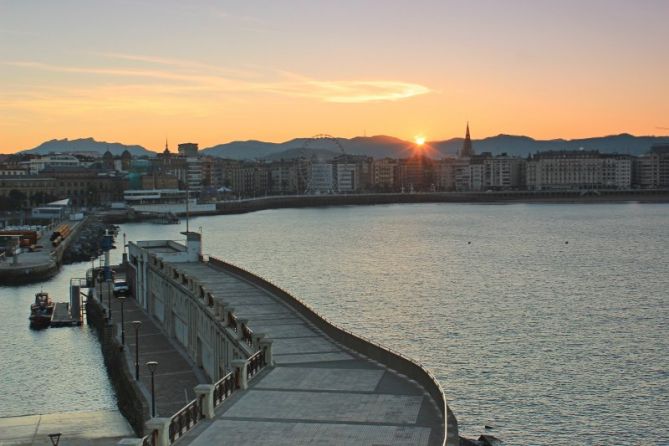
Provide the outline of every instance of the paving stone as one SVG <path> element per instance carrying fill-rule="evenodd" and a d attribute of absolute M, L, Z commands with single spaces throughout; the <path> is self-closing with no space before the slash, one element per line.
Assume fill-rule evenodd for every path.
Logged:
<path fill-rule="evenodd" d="M 316 392 L 284 391 L 264 391 L 252 389 L 243 396 L 229 409 L 223 414 L 223 418 L 252 418 L 327 421 L 335 421 L 369 423 L 405 424 L 415 423 L 424 397 L 395 395 Z"/>
<path fill-rule="evenodd" d="M 191 444 L 192 446 L 227 445 L 242 445 L 301 446 L 373 446 L 385 445 L 406 446 L 418 446 L 427 445 L 430 432 L 430 428 L 418 427 L 338 424 L 266 422 L 255 422 L 232 420 L 217 420 Z"/>
<path fill-rule="evenodd" d="M 337 369 L 282 367 L 277 367 L 255 384 L 254 389 L 284 389 L 309 390 L 356 391 L 373 392 L 385 372 L 381 370 Z"/>

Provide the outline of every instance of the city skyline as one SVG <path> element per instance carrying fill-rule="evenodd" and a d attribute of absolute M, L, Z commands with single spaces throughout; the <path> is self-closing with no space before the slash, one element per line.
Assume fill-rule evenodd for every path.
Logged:
<path fill-rule="evenodd" d="M 476 1 L 465 5 L 452 2 L 342 2 L 327 4 L 299 1 L 255 5 L 208 1 L 185 5 L 177 2 L 121 1 L 112 3 L 73 1 L 56 4 L 39 1 L 15 2 L 0 0 L 0 80 L 6 88 L 0 91 L 0 153 L 14 153 L 52 139 L 92 137 L 160 150 L 161 141 L 198 141 L 202 147 L 235 140 L 256 139 L 277 142 L 324 132 L 343 137 L 385 134 L 411 141 L 420 136 L 432 141 L 462 136 L 465 121 L 476 122 L 476 139 L 503 133 L 531 136 L 538 139 L 575 138 L 614 134 L 661 135 L 669 134 L 669 86 L 663 80 L 669 76 L 669 61 L 661 55 L 669 34 L 662 20 L 669 15 L 669 3 L 659 1 L 511 2 Z"/>

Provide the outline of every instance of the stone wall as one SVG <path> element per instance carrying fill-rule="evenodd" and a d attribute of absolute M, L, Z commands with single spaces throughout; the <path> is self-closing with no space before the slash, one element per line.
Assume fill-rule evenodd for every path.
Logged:
<path fill-rule="evenodd" d="M 96 329 L 100 342 L 106 368 L 109 377 L 115 390 L 119 410 L 123 414 L 139 437 L 144 436 L 144 422 L 150 418 L 149 405 L 136 383 L 132 374 L 128 367 L 122 347 L 114 335 L 114 326 L 107 322 L 104 308 L 95 298 L 89 297 L 86 304 L 87 322 Z"/>

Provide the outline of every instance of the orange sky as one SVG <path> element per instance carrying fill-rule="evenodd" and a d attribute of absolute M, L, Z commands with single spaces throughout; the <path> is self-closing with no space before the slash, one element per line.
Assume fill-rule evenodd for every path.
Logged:
<path fill-rule="evenodd" d="M 622 1 L 479 0 L 468 2 L 437 0 L 384 2 L 380 0 L 342 1 L 329 3 L 292 0 L 281 2 L 224 2 L 203 0 L 192 6 L 176 0 L 103 2 L 96 0 L 0 2 L 0 154 L 31 148 L 49 139 L 90 137 L 161 150 L 166 136 L 172 144 L 191 140 L 204 147 L 239 139 L 278 141 L 324 133 L 345 137 L 386 134 L 410 140 L 421 134 L 432 140 L 463 136 L 465 121 L 470 120 L 473 139 L 502 133 L 523 134 L 537 138 L 575 138 L 627 132 L 635 134 L 669 134 L 669 60 L 667 56 L 669 2 L 660 0 Z"/>

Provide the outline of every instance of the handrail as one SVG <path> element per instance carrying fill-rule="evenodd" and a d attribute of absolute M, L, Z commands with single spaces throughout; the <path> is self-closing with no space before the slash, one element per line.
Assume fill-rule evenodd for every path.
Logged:
<path fill-rule="evenodd" d="M 189 403 L 172 416 L 170 420 L 169 431 L 169 436 L 170 444 L 182 436 L 196 425 L 200 419 L 204 418 L 202 411 L 202 401 L 204 397 L 203 394 Z"/>
<path fill-rule="evenodd" d="M 156 446 L 156 439 L 158 435 L 158 430 L 154 429 L 151 433 L 147 435 L 142 438 L 142 446 Z"/>
<path fill-rule="evenodd" d="M 230 372 L 214 384 L 214 407 L 218 407 L 225 400 L 231 395 L 236 388 L 235 383 L 235 377 L 233 372 Z"/>
<path fill-rule="evenodd" d="M 265 365 L 266 367 L 266 361 L 265 350 L 261 349 L 250 357 L 248 360 L 247 371 L 247 378 L 251 378 L 257 374 Z"/>

